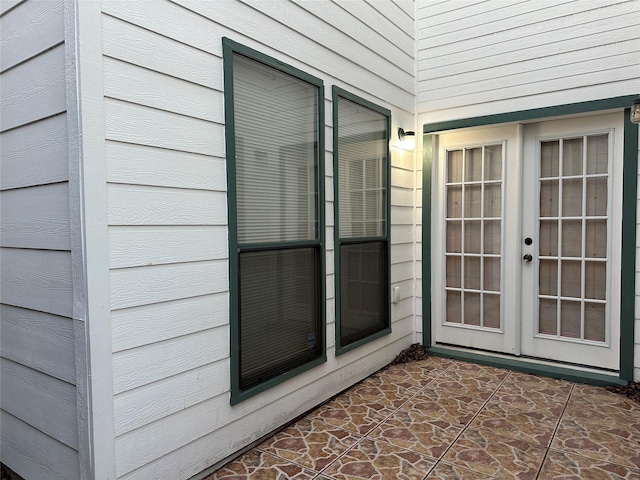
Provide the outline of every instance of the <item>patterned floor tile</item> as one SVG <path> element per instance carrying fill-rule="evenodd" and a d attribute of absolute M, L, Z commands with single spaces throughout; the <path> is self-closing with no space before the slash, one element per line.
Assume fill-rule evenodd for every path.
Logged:
<path fill-rule="evenodd" d="M 461 431 L 462 427 L 448 422 L 436 420 L 416 410 L 408 410 L 400 409 L 369 434 L 369 438 L 384 440 L 393 445 L 437 459 L 445 452 Z"/>
<path fill-rule="evenodd" d="M 420 454 L 394 446 L 384 441 L 364 439 L 330 465 L 323 473 L 332 478 L 342 480 L 370 479 L 383 480 L 393 480 L 397 479 L 412 480 L 422 480 L 434 464 L 434 460 Z"/>
<path fill-rule="evenodd" d="M 310 470 L 267 453 L 258 451 L 254 449 L 244 455 L 229 463 L 204 480 L 239 480 L 243 479 L 254 480 L 305 480 L 315 478 L 317 472 Z"/>
<path fill-rule="evenodd" d="M 259 450 L 270 453 L 317 471 L 320 471 L 359 440 L 360 436 L 342 429 L 336 428 L 321 421 L 304 418 L 277 434 L 258 446 Z"/>
<path fill-rule="evenodd" d="M 520 440 L 515 440 L 497 435 L 487 430 L 473 430 L 467 429 L 448 451 L 442 460 L 448 463 L 458 465 L 483 474 L 503 479 L 531 480 L 535 479 L 543 460 L 546 449 Z"/>
<path fill-rule="evenodd" d="M 426 480 L 493 480 L 496 478 L 455 465 L 450 464 L 440 461 L 426 478 Z"/>
<path fill-rule="evenodd" d="M 423 392 L 433 391 L 438 392 L 443 396 L 452 396 L 471 397 L 475 401 L 480 401 L 485 402 L 490 398 L 499 387 L 499 382 L 478 378 L 462 378 L 455 379 L 450 377 L 448 372 L 444 372 L 441 376 L 438 377 L 426 387 L 424 388 Z"/>
<path fill-rule="evenodd" d="M 395 365 L 376 373 L 374 377 L 385 383 L 398 385 L 408 390 L 415 392 L 432 382 L 442 371 L 429 368 L 428 366 L 422 367 L 414 365 Z"/>
<path fill-rule="evenodd" d="M 592 459 L 570 452 L 562 452 L 550 450 L 546 458 L 538 480 L 576 480 L 580 479 L 597 480 L 635 480 L 640 479 L 640 469 L 631 469 L 623 466 Z"/>
<path fill-rule="evenodd" d="M 367 434 L 389 415 L 395 410 L 385 407 L 375 409 L 368 405 L 355 405 L 343 406 L 335 400 L 326 404 L 310 414 L 307 418 L 321 420 L 331 425 L 363 435 Z"/>
<path fill-rule="evenodd" d="M 498 435 L 547 447 L 550 445 L 554 432 L 559 420 L 559 416 L 535 410 L 529 411 L 520 411 L 504 408 L 498 404 L 491 404 L 484 407 L 470 425 L 470 429 L 490 430 Z"/>
<path fill-rule="evenodd" d="M 377 385 L 372 382 L 365 381 L 335 398 L 334 401 L 344 407 L 357 406 L 367 406 L 380 411 L 391 408 L 394 409 L 406 402 L 411 397 L 412 392 L 397 386 L 390 384 L 379 384 Z"/>
<path fill-rule="evenodd" d="M 476 397 L 459 392 L 457 395 L 453 392 L 439 389 L 433 390 L 425 389 L 410 400 L 403 407 L 404 410 L 418 410 L 433 421 L 437 420 L 444 421 L 462 426 L 468 424 L 480 410 L 484 404 L 484 400 L 477 400 Z"/>
<path fill-rule="evenodd" d="M 640 435 L 629 430 L 615 425 L 607 426 L 595 423 L 563 418 L 551 445 L 553 449 L 574 452 L 586 457 L 633 468 L 640 468 Z"/>
<path fill-rule="evenodd" d="M 491 402 L 500 404 L 505 408 L 511 408 L 519 410 L 541 410 L 560 416 L 568 400 L 573 384 L 570 382 L 542 377 L 516 372 L 512 372 L 492 397 Z"/>
<path fill-rule="evenodd" d="M 623 428 L 630 428 L 640 435 L 640 405 L 628 398 L 608 391 L 603 388 L 583 385 L 577 385 L 572 394 L 564 414 L 564 418 L 598 424 L 605 426 L 617 425 Z"/>

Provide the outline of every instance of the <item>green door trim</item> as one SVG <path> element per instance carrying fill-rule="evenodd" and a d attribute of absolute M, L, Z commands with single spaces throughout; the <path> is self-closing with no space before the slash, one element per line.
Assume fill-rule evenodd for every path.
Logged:
<path fill-rule="evenodd" d="M 423 125 L 423 207 L 422 211 L 423 251 L 422 279 L 423 283 L 423 343 L 436 355 L 492 365 L 542 375 L 600 385 L 607 384 L 625 384 L 633 379 L 634 357 L 634 327 L 636 240 L 638 136 L 638 125 L 630 123 L 630 106 L 638 95 L 624 96 L 527 110 L 433 123 Z M 466 128 L 521 122 L 527 123 L 557 117 L 624 109 L 623 191 L 620 332 L 620 368 L 618 380 L 611 376 L 572 369 L 561 365 L 550 367 L 532 363 L 515 357 L 506 359 L 502 356 L 481 355 L 442 346 L 433 347 L 431 307 L 431 216 L 433 137 L 438 132 Z"/>

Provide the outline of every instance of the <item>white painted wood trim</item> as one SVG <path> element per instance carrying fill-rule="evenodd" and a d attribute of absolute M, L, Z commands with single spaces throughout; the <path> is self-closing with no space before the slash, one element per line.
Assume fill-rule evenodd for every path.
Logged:
<path fill-rule="evenodd" d="M 78 410 L 80 479 L 115 479 L 114 417 L 112 375 L 108 234 L 107 229 L 106 168 L 104 121 L 101 2 L 80 2 L 65 0 L 65 31 L 69 161 L 69 183 L 73 289 L 73 315 L 76 338 L 77 403 Z"/>

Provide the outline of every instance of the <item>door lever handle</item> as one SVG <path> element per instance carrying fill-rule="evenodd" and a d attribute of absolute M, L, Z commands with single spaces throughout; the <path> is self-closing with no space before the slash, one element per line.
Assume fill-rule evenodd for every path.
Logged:
<path fill-rule="evenodd" d="M 523 256 L 523 260 L 526 262 L 531 262 L 533 258 L 531 254 L 526 254 Z"/>

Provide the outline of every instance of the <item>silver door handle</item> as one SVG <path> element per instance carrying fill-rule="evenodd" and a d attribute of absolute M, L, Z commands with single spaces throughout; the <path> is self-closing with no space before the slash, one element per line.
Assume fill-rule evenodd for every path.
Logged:
<path fill-rule="evenodd" d="M 526 254 L 523 256 L 523 260 L 526 262 L 531 262 L 533 258 L 531 254 Z"/>

